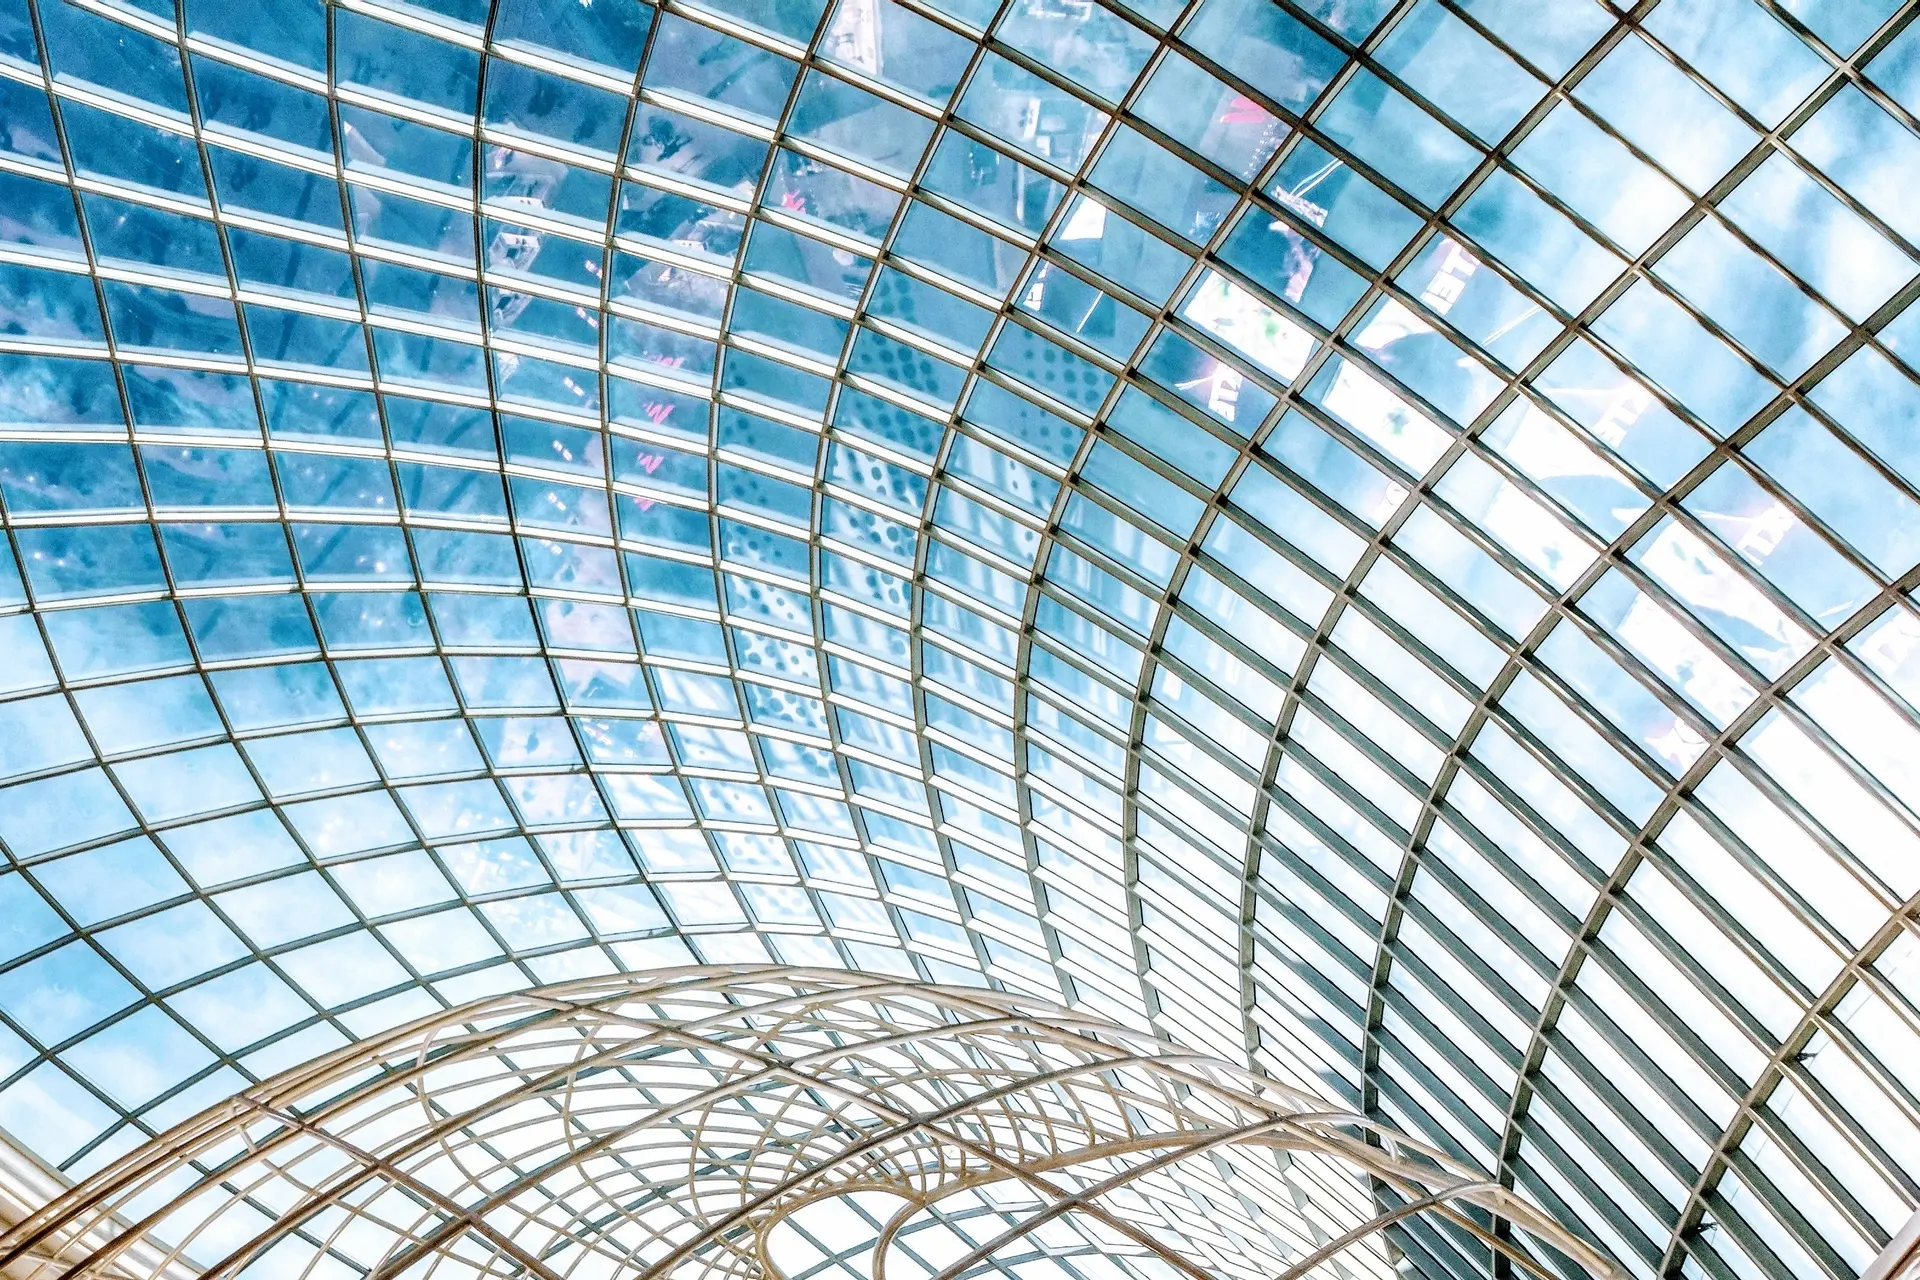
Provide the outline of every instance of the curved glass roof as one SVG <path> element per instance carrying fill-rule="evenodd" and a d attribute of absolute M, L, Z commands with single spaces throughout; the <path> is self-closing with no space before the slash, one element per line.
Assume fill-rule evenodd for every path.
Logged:
<path fill-rule="evenodd" d="M 836 965 L 1059 998 L 1320 1090 L 1490 1169 L 1647 1277 L 1854 1276 L 1920 1202 L 1920 619 L 1906 593 L 1920 580 L 1920 311 L 1920 28 L 1897 0 L 1136 0 L 273 0 L 0 0 L 0 1075 L 0 1128 L 73 1175 L 279 1067 L 455 1003 L 540 982 L 684 962 Z M 1432 1278 L 1488 1271 L 1471 1240 L 1423 1224 L 1401 1233 L 1411 1267 Z"/>

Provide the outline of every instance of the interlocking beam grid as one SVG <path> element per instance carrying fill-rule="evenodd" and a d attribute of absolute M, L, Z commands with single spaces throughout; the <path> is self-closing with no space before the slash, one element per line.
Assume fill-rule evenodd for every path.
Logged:
<path fill-rule="evenodd" d="M 161 1280 L 184 1273 L 211 1280 L 795 1280 L 852 1275 L 939 1280 L 1049 1275 L 1065 1280 L 1278 1280 L 1311 1275 L 1392 1277 L 1383 1227 L 1422 1214 L 1441 1215 L 1505 1255 L 1522 1274 L 1618 1276 L 1609 1260 L 1487 1175 L 1347 1111 L 1166 1043 L 1024 997 L 839 972 L 763 967 L 706 967 L 593 979 L 482 1000 L 363 1041 L 249 1088 L 173 1129 L 30 1214 L 0 1238 L 0 1266 L 31 1280 Z"/>

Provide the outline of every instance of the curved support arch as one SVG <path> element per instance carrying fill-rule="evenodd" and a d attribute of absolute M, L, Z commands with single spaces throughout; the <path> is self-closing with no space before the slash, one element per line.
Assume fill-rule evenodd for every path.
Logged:
<path fill-rule="evenodd" d="M 1412 1139 L 1236 1068 L 1035 1000 L 811 969 L 710 968 L 580 982 L 481 1001 L 373 1038 L 242 1092 L 81 1183 L 0 1237 L 0 1263 L 28 1280 L 157 1280 L 183 1269 L 199 1277 L 564 1280 L 628 1273 L 642 1280 L 811 1280 L 808 1269 L 774 1256 L 773 1230 L 827 1202 L 883 1191 L 908 1207 L 872 1229 L 872 1276 L 903 1233 L 950 1226 L 952 1204 L 994 1204 L 994 1228 L 937 1268 L 940 1280 L 1002 1272 L 1039 1239 L 1052 1251 L 1065 1233 L 1141 1278 L 1175 1271 L 1196 1280 L 1260 1280 L 1307 1273 L 1337 1253 L 1359 1274 L 1391 1275 L 1382 1228 L 1419 1213 L 1438 1213 L 1545 1280 L 1552 1274 L 1496 1234 L 1521 1231 L 1597 1280 L 1615 1280 L 1612 1263 L 1482 1173 Z M 1296 1207 L 1297 1178 L 1351 1208 L 1337 1225 Z M 1203 1222 L 1193 1217 L 1194 1196 L 1213 1207 Z M 1393 1203 L 1375 1200 L 1369 1185 L 1391 1188 Z"/>

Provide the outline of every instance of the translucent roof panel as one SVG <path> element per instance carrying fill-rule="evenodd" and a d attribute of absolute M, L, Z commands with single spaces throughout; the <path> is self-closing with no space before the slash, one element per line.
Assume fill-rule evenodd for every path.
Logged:
<path fill-rule="evenodd" d="M 1889 0 L 666 0 L 0 0 L 0 1130 L 77 1177 L 219 1097 L 352 1040 L 487 994 L 686 962 L 836 966 L 1056 999 L 1307 1087 L 1493 1172 L 1643 1277 L 1855 1277 L 1920 1204 L 1920 328 L 1920 26 Z M 1433 1277 L 1488 1273 L 1485 1246 L 1425 1218 L 1397 1229 L 1410 1268 Z"/>

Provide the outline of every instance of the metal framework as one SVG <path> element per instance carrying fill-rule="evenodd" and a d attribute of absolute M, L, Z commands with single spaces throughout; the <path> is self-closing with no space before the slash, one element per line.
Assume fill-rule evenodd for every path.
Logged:
<path fill-rule="evenodd" d="M 379 1035 L 245 1090 L 94 1175 L 0 1236 L 0 1271 L 28 1280 L 284 1278 L 571 1280 L 616 1274 L 646 1280 L 813 1280 L 814 1276 L 1095 1277 L 1285 1280 L 1395 1275 L 1380 1230 L 1407 1217 L 1440 1215 L 1543 1279 L 1542 1245 L 1597 1280 L 1620 1274 L 1602 1256 L 1511 1192 L 1434 1149 L 1235 1067 L 1033 999 L 829 971 L 703 968 L 579 982 L 485 1000 Z M 1496 1221 L 1520 1229 L 1519 1247 L 1490 1229 Z"/>
<path fill-rule="evenodd" d="M 0 0 L 0 1128 L 67 1178 L 83 1178 L 235 1090 L 363 1037 L 498 992 L 686 962 L 832 965 L 1040 996 L 1240 1062 L 1494 1172 L 1646 1280 L 1854 1280 L 1920 1203 L 1920 383 L 1920 107 L 1912 0 Z M 1451 1280 L 1512 1269 L 1475 1235 L 1431 1214 L 1393 1228 L 1411 1270 Z"/>

